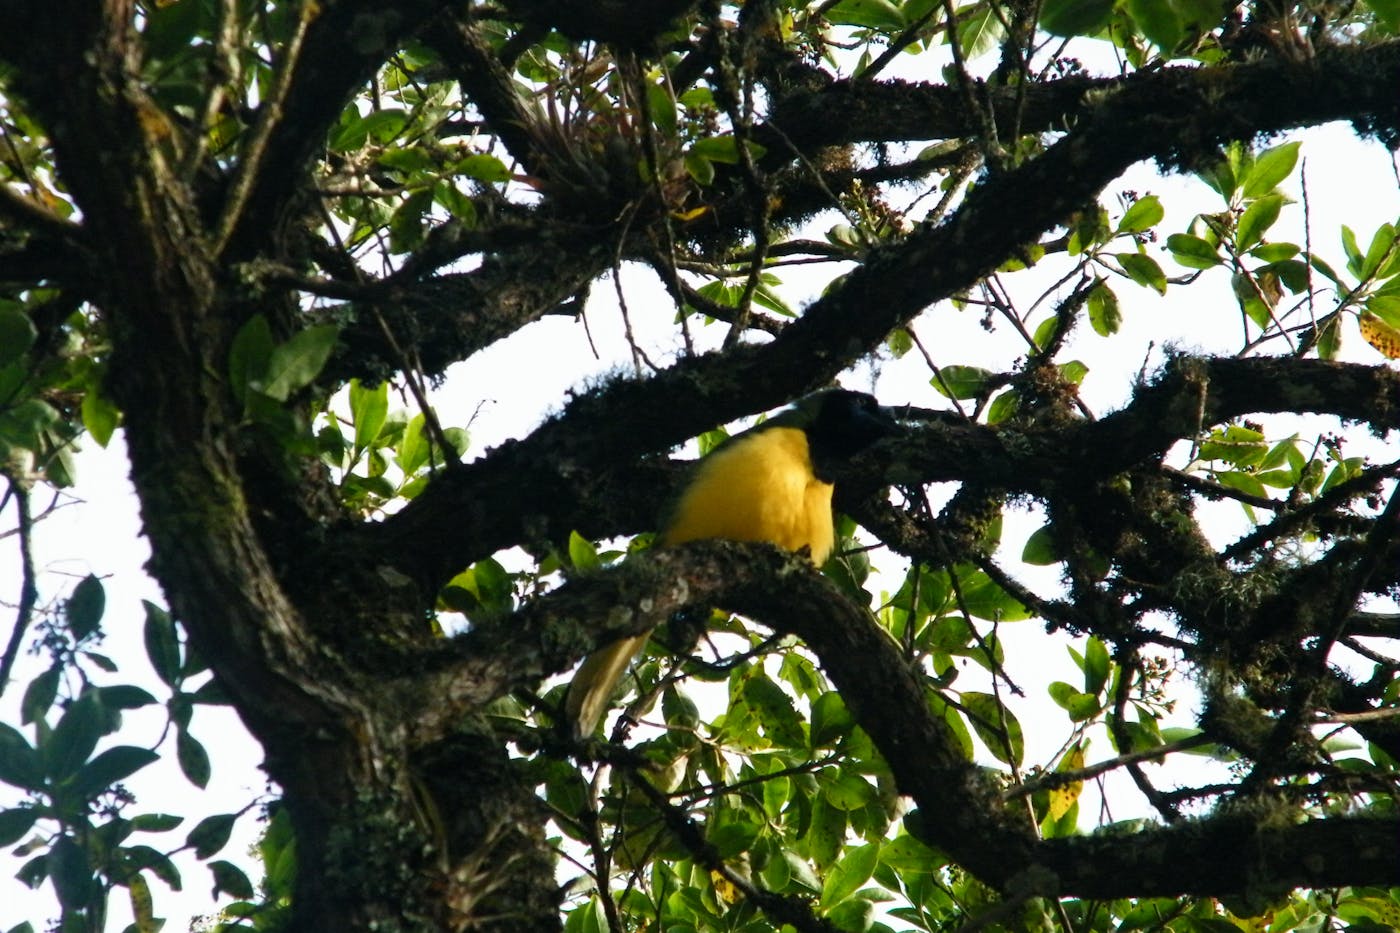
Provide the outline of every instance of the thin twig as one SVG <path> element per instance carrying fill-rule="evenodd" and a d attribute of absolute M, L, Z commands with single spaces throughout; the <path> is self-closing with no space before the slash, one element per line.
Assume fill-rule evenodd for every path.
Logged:
<path fill-rule="evenodd" d="M 282 123 L 285 105 L 293 83 L 293 76 L 317 5 L 308 1 L 300 7 L 296 30 L 285 48 L 272 91 L 265 102 L 259 122 L 252 130 L 237 174 L 218 225 L 214 248 L 214 255 L 222 254 L 242 218 L 257 179 L 261 177 L 269 143 L 274 132 Z"/>
<path fill-rule="evenodd" d="M 38 594 L 32 548 L 33 521 L 29 488 L 23 483 L 11 478 L 9 490 L 15 501 L 18 519 L 20 562 L 21 566 L 21 588 L 14 626 L 3 656 L 0 660 L 0 695 L 4 691 L 9 682 L 12 671 L 38 599 Z"/>
<path fill-rule="evenodd" d="M 1132 764 L 1159 759 L 1180 751 L 1185 751 L 1212 743 L 1212 739 L 1204 734 L 1198 734 L 1169 743 L 1120 755 L 1085 767 L 1071 770 L 1048 772 L 1032 780 L 1011 788 L 1003 793 L 1003 800 L 1009 800 L 1030 795 L 1045 789 L 1053 789 L 1095 778 L 1110 771 Z"/>

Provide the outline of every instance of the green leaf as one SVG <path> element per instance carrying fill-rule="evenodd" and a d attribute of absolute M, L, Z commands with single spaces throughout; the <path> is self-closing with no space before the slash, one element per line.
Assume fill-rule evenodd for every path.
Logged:
<path fill-rule="evenodd" d="M 1190 234 L 1179 233 L 1170 235 L 1166 242 L 1167 247 L 1178 264 L 1194 269 L 1208 269 L 1218 265 L 1222 262 L 1215 247 L 1203 238 Z"/>
<path fill-rule="evenodd" d="M 404 131 L 408 121 L 408 114 L 401 109 L 388 108 L 370 112 L 362 116 L 355 114 L 333 131 L 326 145 L 332 151 L 341 153 L 357 150 L 370 141 L 380 144 L 387 143 Z"/>
<path fill-rule="evenodd" d="M 147 845 L 130 845 L 121 850 L 128 870 L 137 871 L 149 870 L 175 891 L 181 890 L 181 880 L 179 871 L 165 854 Z"/>
<path fill-rule="evenodd" d="M 602 565 L 594 545 L 576 531 L 571 531 L 568 543 L 568 548 L 570 563 L 575 569 L 585 572 L 598 570 Z"/>
<path fill-rule="evenodd" d="M 753 709 L 764 732 L 770 740 L 781 745 L 800 748 L 806 746 L 806 739 L 801 727 L 801 718 L 797 713 L 791 697 L 766 675 L 760 673 L 746 679 L 743 685 L 742 698 Z"/>
<path fill-rule="evenodd" d="M 477 224 L 478 215 L 475 203 L 454 184 L 449 181 L 442 181 L 433 187 L 433 201 L 447 210 L 449 214 L 466 228 L 474 228 Z"/>
<path fill-rule="evenodd" d="M 940 694 L 931 690 L 928 695 L 929 708 L 934 715 L 940 717 L 950 729 L 958 743 L 965 759 L 972 760 L 974 752 L 974 747 L 972 739 L 963 715 Z"/>
<path fill-rule="evenodd" d="M 759 822 L 746 820 L 740 821 L 726 820 L 711 829 L 707 835 L 707 840 L 715 849 L 721 859 L 731 859 L 751 850 L 762 832 L 763 826 Z"/>
<path fill-rule="evenodd" d="M 703 187 L 711 184 L 714 180 L 716 173 L 712 162 L 697 152 L 687 151 L 682 158 L 687 171 L 696 182 Z"/>
<path fill-rule="evenodd" d="M 1045 0 L 1041 8 L 1040 25 L 1047 32 L 1059 36 L 1093 35 L 1106 25 L 1113 11 L 1115 0 Z"/>
<path fill-rule="evenodd" d="M 7 784 L 27 790 L 39 790 L 43 785 L 43 778 L 40 755 L 36 749 L 32 748 L 19 732 L 4 722 L 0 722 L 0 780 Z"/>
<path fill-rule="evenodd" d="M 1049 526 L 1042 526 L 1028 537 L 1021 556 L 1022 561 L 1029 564 L 1040 566 L 1045 566 L 1057 563 L 1062 559 L 1058 554 L 1054 544 L 1053 535 Z"/>
<path fill-rule="evenodd" d="M 132 817 L 130 821 L 134 830 L 144 832 L 164 832 L 174 829 L 184 822 L 184 818 L 176 815 L 154 813 L 156 814 L 142 814 Z"/>
<path fill-rule="evenodd" d="M 835 862 L 846 834 L 847 821 L 846 811 L 831 804 L 824 793 L 816 797 L 812 804 L 810 822 L 805 840 L 808 857 L 821 871 Z"/>
<path fill-rule="evenodd" d="M 648 83 L 646 87 L 647 103 L 650 118 L 663 138 L 671 138 L 676 134 L 678 122 L 677 117 L 677 104 L 669 88 L 665 84 Z"/>
<path fill-rule="evenodd" d="M 874 799 L 875 789 L 866 779 L 857 773 L 842 770 L 835 773 L 835 778 L 822 784 L 821 789 L 823 798 L 834 807 L 842 811 L 855 811 L 864 807 Z"/>
<path fill-rule="evenodd" d="M 1362 263 L 1361 277 L 1369 279 L 1378 275 L 1384 262 L 1387 267 L 1394 266 L 1395 253 L 1400 250 L 1392 251 L 1396 237 L 1396 229 L 1391 223 L 1381 224 L 1373 236 Z"/>
<path fill-rule="evenodd" d="M 1342 245 L 1348 260 L 1347 265 L 1348 271 L 1357 278 L 1362 278 L 1362 269 L 1364 257 L 1359 248 L 1355 233 L 1348 225 L 1342 225 L 1341 230 Z"/>
<path fill-rule="evenodd" d="M 811 710 L 810 743 L 814 749 L 833 745 L 854 727 L 855 721 L 839 694 L 832 692 L 822 693 L 813 703 Z"/>
<path fill-rule="evenodd" d="M 1277 221 L 1285 199 L 1282 195 L 1269 195 L 1255 200 L 1246 208 L 1240 217 L 1236 232 L 1236 248 L 1242 251 L 1261 241 L 1265 232 Z"/>
<path fill-rule="evenodd" d="M 263 393 L 278 401 L 285 401 L 293 393 L 309 385 L 320 373 L 334 348 L 339 329 L 333 325 L 317 325 L 299 332 L 286 342 L 274 348 L 268 363 L 265 379 L 261 387 Z"/>
<path fill-rule="evenodd" d="M 1242 179 L 1243 195 L 1246 199 L 1257 198 L 1268 194 L 1292 173 L 1298 159 L 1298 153 L 1301 143 L 1294 141 L 1271 148 L 1256 156 L 1253 164 Z"/>
<path fill-rule="evenodd" d="M 56 781 L 62 781 L 76 774 L 91 755 L 103 733 L 106 719 L 94 693 L 89 692 L 70 704 L 51 733 L 46 737 L 41 746 L 46 773 Z"/>
<path fill-rule="evenodd" d="M 21 723 L 29 724 L 41 719 L 45 716 L 55 700 L 63 671 L 62 665 L 56 663 L 31 681 L 27 687 L 21 702 Z"/>
<path fill-rule="evenodd" d="M 90 386 L 83 397 L 80 412 L 83 425 L 95 442 L 101 447 L 106 448 L 120 420 L 120 411 L 115 404 L 99 391 L 96 386 Z"/>
<path fill-rule="evenodd" d="M 1154 195 L 1147 195 L 1134 202 L 1127 210 L 1119 221 L 1118 232 L 1123 233 L 1138 233 L 1146 230 L 1154 226 L 1164 218 L 1165 212 L 1160 200 Z"/>
<path fill-rule="evenodd" d="M 975 7 L 969 14 L 959 14 L 957 31 L 958 39 L 965 59 L 972 60 L 995 48 L 1000 42 L 1005 33 L 996 9 L 989 6 L 979 12 Z M 909 12 L 906 6 L 906 17 Z"/>
<path fill-rule="evenodd" d="M 1165 275 L 1156 261 L 1143 253 L 1121 253 L 1116 256 L 1126 273 L 1134 282 L 1152 289 L 1165 296 L 1167 283 Z"/>
<path fill-rule="evenodd" d="M 195 739 L 186 729 L 180 728 L 177 732 L 176 750 L 178 762 L 182 771 L 190 782 L 201 788 L 206 787 L 211 775 L 211 767 L 208 754 L 201 743 Z"/>
<path fill-rule="evenodd" d="M 896 31 L 905 27 L 905 20 L 898 6 L 888 0 L 841 0 L 827 11 L 825 19 L 835 24 L 862 27 L 885 31 Z"/>
<path fill-rule="evenodd" d="M 423 414 L 419 413 L 410 420 L 404 431 L 396 452 L 395 461 L 405 476 L 412 476 L 429 460 L 430 446 L 424 432 L 426 420 Z"/>
<path fill-rule="evenodd" d="M 1121 326 L 1122 315 L 1116 294 L 1101 280 L 1090 292 L 1086 301 L 1088 316 L 1093 330 L 1101 336 L 1107 337 L 1117 333 Z"/>
<path fill-rule="evenodd" d="M 1129 15 L 1145 37 L 1164 51 L 1169 52 L 1177 46 L 1184 34 L 1183 23 L 1180 17 L 1167 0 L 1127 0 L 1126 8 Z"/>
<path fill-rule="evenodd" d="M 0 367 L 7 366 L 21 359 L 33 345 L 37 337 L 37 331 L 28 315 L 15 307 L 0 309 Z"/>
<path fill-rule="evenodd" d="M 740 152 L 738 142 L 732 134 L 722 136 L 706 137 L 696 141 L 691 148 L 690 152 L 709 161 L 736 165 L 740 160 Z M 751 157 L 755 160 L 762 158 L 766 151 L 765 147 L 749 141 L 748 146 Z"/>
<path fill-rule="evenodd" d="M 180 646 L 174 621 L 165 610 L 148 601 L 143 601 L 146 613 L 144 628 L 144 640 L 147 656 L 160 679 L 169 686 L 178 686 L 182 679 L 180 668 Z"/>
<path fill-rule="evenodd" d="M 1060 377 L 1072 385 L 1080 386 L 1089 371 L 1087 365 L 1079 360 L 1071 360 L 1059 365 Z"/>
<path fill-rule="evenodd" d="M 433 192 L 429 189 L 412 191 L 393 212 L 388 223 L 390 238 L 390 253 L 405 253 L 416 249 L 423 241 L 427 228 L 427 220 L 433 205 Z"/>
<path fill-rule="evenodd" d="M 214 882 L 211 897 L 217 898 L 223 893 L 235 898 L 250 900 L 255 897 L 256 892 L 248 876 L 234 864 L 225 860 L 215 860 L 208 863 Z"/>
<path fill-rule="evenodd" d="M 991 621 L 1008 622 L 1021 621 L 1032 617 L 1030 611 L 981 570 L 962 575 L 962 589 L 963 603 L 972 616 Z"/>
<path fill-rule="evenodd" d="M 84 851 L 71 837 L 65 835 L 58 838 L 48 852 L 46 859 L 47 873 L 53 884 L 60 903 L 66 911 L 79 911 L 86 907 L 93 893 L 95 878 Z"/>
<path fill-rule="evenodd" d="M 506 183 L 512 178 L 509 168 L 497 156 L 480 153 L 469 156 L 453 164 L 453 171 L 456 175 L 466 177 L 485 183 Z"/>
<path fill-rule="evenodd" d="M 81 641 L 97 632 L 105 610 L 105 593 L 102 583 L 96 576 L 89 574 L 80 581 L 67 601 L 64 608 L 66 624 L 75 639 Z"/>
<path fill-rule="evenodd" d="M 987 407 L 986 419 L 988 424 L 998 424 L 1013 416 L 1020 409 L 1020 397 L 1018 393 L 1012 390 L 1008 390 L 997 395 Z"/>
<path fill-rule="evenodd" d="M 1291 259 L 1301 251 L 1297 244 L 1285 243 L 1266 243 L 1253 247 L 1248 254 L 1267 263 L 1277 263 Z"/>
<path fill-rule="evenodd" d="M 960 701 L 967 711 L 971 725 L 991 753 L 1000 761 L 1019 766 L 1024 754 L 1024 736 L 1018 720 L 993 694 L 965 691 L 960 695 Z M 1003 736 L 1002 723 L 1003 717 L 1005 721 L 1005 736 Z"/>
<path fill-rule="evenodd" d="M 1202 443 L 1199 453 L 1200 459 L 1209 461 L 1220 460 L 1236 466 L 1253 467 L 1261 463 L 1268 453 L 1268 446 L 1265 436 L 1258 431 L 1238 425 L 1230 425 L 1222 429 L 1214 429 L 1208 439 Z"/>
<path fill-rule="evenodd" d="M 28 833 L 38 819 L 39 813 L 34 807 L 20 806 L 10 809 L 0 810 L 0 847 L 6 847 L 18 841 Z"/>
<path fill-rule="evenodd" d="M 38 398 L 28 398 L 7 409 L 0 409 L 0 441 L 36 452 L 44 449 L 44 434 L 62 421 L 61 415 L 47 402 Z"/>
<path fill-rule="evenodd" d="M 248 389 L 256 383 L 261 384 L 265 379 L 275 344 L 270 327 L 265 317 L 259 314 L 252 317 L 240 328 L 231 345 L 229 361 L 230 386 L 236 400 L 246 404 Z"/>
<path fill-rule="evenodd" d="M 1072 721 L 1077 722 L 1087 721 L 1097 716 L 1104 707 L 1097 694 L 1076 692 L 1066 703 L 1065 707 Z"/>
<path fill-rule="evenodd" d="M 827 912 L 846 902 L 870 879 L 878 863 L 881 846 L 877 841 L 865 845 L 847 849 L 827 874 L 823 884 L 820 903 Z"/>
<path fill-rule="evenodd" d="M 382 381 L 373 388 L 365 388 L 359 379 L 351 379 L 349 397 L 353 424 L 355 429 L 354 443 L 356 448 L 362 450 L 373 445 L 387 419 L 388 407 L 388 383 Z"/>
<path fill-rule="evenodd" d="M 1096 637 L 1090 637 L 1086 646 L 1083 665 L 1086 693 L 1097 694 L 1102 691 L 1107 682 L 1110 665 L 1110 658 L 1105 644 Z"/>
<path fill-rule="evenodd" d="M 1400 31 L 1400 0 L 1366 0 L 1366 6 L 1370 8 L 1374 14 L 1379 31 L 1385 34 L 1394 35 Z"/>
<path fill-rule="evenodd" d="M 95 691 L 101 704 L 104 708 L 115 710 L 124 709 L 134 709 L 153 704 L 157 702 L 154 696 L 144 689 L 133 685 L 113 685 L 106 687 L 98 687 Z"/>
<path fill-rule="evenodd" d="M 986 389 L 987 383 L 995 374 L 988 370 L 979 367 L 956 364 L 944 367 L 929 382 L 943 396 L 959 399 L 971 399 L 980 396 Z"/>
<path fill-rule="evenodd" d="M 196 857 L 203 860 L 216 853 L 226 845 L 236 821 L 238 814 L 219 814 L 204 818 L 191 830 L 186 839 L 186 846 L 194 849 Z"/>
<path fill-rule="evenodd" d="M 84 801 L 90 801 L 107 789 L 144 767 L 159 760 L 159 755 L 149 749 L 133 746 L 117 746 L 106 750 L 82 767 L 71 783 L 70 790 Z"/>

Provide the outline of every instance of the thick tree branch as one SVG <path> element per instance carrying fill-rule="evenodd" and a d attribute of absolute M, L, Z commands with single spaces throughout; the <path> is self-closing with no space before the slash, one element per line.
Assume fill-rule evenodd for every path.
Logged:
<path fill-rule="evenodd" d="M 1213 896 L 1253 893 L 1263 895 L 1296 887 L 1319 889 L 1351 885 L 1390 887 L 1400 883 L 1400 859 L 1395 859 L 1395 840 L 1400 837 L 1400 818 L 1332 817 L 1276 826 L 1262 821 L 1254 814 L 1222 814 L 1176 826 L 1118 837 L 1108 834 L 1049 839 L 1039 845 L 1038 862 L 1053 871 L 1059 893 L 1094 899 L 1188 895 Z M 1259 879 L 1268 879 L 1268 892 L 1258 891 Z"/>
<path fill-rule="evenodd" d="M 397 705 L 419 710 L 417 726 L 424 741 L 431 738 L 467 710 L 563 668 L 601 642 L 646 631 L 683 608 L 713 605 L 742 613 L 779 631 L 800 636 L 813 650 L 862 725 L 884 753 L 901 789 L 923 807 L 936 843 L 984 879 L 1003 879 L 1029 856 L 1029 838 L 1002 809 L 996 790 L 985 782 L 942 720 L 929 711 L 927 686 L 865 609 L 845 599 L 803 559 L 770 546 L 710 541 L 636 555 L 618 567 L 570 583 L 530 604 L 502 624 L 472 633 L 427 656 L 395 688 L 405 696 Z M 435 697 L 433 704 L 417 702 L 423 696 Z"/>
<path fill-rule="evenodd" d="M 575 399 L 563 415 L 522 440 L 508 442 L 481 459 L 436 480 L 430 489 L 397 515 L 361 531 L 388 564 L 424 580 L 442 580 L 465 565 L 506 546 L 576 530 L 598 537 L 652 529 L 669 484 L 644 479 L 656 465 L 617 466 L 666 448 L 746 412 L 777 404 L 811 386 L 796 381 L 814 362 L 789 370 L 760 369 L 752 363 L 784 339 L 788 330 L 770 346 L 684 361 L 644 383 L 624 381 Z M 917 484 L 968 479 L 1040 497 L 1067 485 L 1079 489 L 1159 459 L 1175 442 L 1216 424 L 1251 413 L 1291 409 L 1366 421 L 1383 430 L 1400 424 L 1400 375 L 1384 367 L 1309 361 L 1182 358 L 1118 412 L 1074 428 L 1004 429 L 944 420 L 929 423 L 910 439 L 886 444 L 863 459 L 847 481 L 852 494 L 888 484 L 890 477 Z M 712 371 L 727 361 L 726 378 L 751 373 L 743 395 Z M 654 490 L 658 495 L 638 498 L 637 489 Z"/>
<path fill-rule="evenodd" d="M 993 88 L 978 83 L 974 94 L 991 108 L 999 134 L 1058 132 L 1073 128 L 1107 103 L 1146 115 L 1163 102 L 1175 99 L 1234 99 L 1273 121 L 1293 119 L 1289 112 L 1341 109 L 1335 118 L 1364 118 L 1380 112 L 1395 118 L 1395 108 L 1381 103 L 1400 68 L 1400 43 L 1393 41 L 1358 47 L 1332 46 L 1308 62 L 1295 62 L 1273 57 L 1228 68 L 1171 68 L 1138 71 L 1121 78 L 1072 76 L 1028 85 Z M 789 144 L 806 154 L 820 147 L 865 142 L 900 142 L 968 137 L 982 130 L 977 114 L 968 112 L 960 89 L 948 85 L 894 80 L 868 81 L 840 80 L 814 88 L 810 85 L 780 96 L 766 122 L 774 129 L 756 128 L 755 139 L 769 149 L 767 168 L 791 151 Z M 1343 102 L 1328 98 L 1349 83 L 1361 100 Z M 1277 81 L 1274 95 L 1256 93 Z M 1204 114 L 1200 126 L 1210 125 Z"/>
<path fill-rule="evenodd" d="M 394 686 L 408 705 L 424 694 L 440 699 L 442 706 L 417 704 L 419 737 L 430 738 L 465 710 L 559 670 L 600 641 L 644 631 L 681 608 L 711 604 L 742 613 L 776 630 L 802 637 L 893 769 L 899 788 L 918 803 L 927 840 L 990 883 L 1002 886 L 1032 879 L 1043 894 L 1089 898 L 1237 894 L 1251 891 L 1255 878 L 1277 879 L 1281 887 L 1400 883 L 1400 865 L 1393 859 L 1394 820 L 1331 819 L 1264 827 L 1253 817 L 1220 816 L 1124 836 L 1070 837 L 1035 843 L 1013 828 L 994 789 L 986 786 L 937 718 L 928 713 L 923 681 L 863 609 L 846 601 L 800 559 L 763 545 L 705 542 L 638 555 L 612 569 L 574 581 L 530 604 L 505 622 L 477 631 L 429 654 L 415 675 Z"/>

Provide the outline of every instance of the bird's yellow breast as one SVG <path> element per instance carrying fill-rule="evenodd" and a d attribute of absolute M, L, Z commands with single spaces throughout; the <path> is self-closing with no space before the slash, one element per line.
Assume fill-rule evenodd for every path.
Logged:
<path fill-rule="evenodd" d="M 776 427 L 762 430 L 718 450 L 702 460 L 661 535 L 661 544 L 674 544 L 706 538 L 722 538 L 745 541 L 766 541 L 794 551 L 809 547 L 813 561 L 821 565 L 834 549 L 834 534 L 831 503 L 833 486 L 814 476 L 806 434 L 798 428 Z"/>

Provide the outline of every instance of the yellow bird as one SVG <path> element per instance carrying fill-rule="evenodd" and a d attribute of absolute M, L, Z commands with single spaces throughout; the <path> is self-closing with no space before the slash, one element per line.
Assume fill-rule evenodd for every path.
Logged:
<path fill-rule="evenodd" d="M 828 559 L 835 543 L 832 507 L 834 467 L 879 440 L 899 432 L 893 415 L 868 394 L 835 388 L 806 396 L 786 411 L 724 442 L 698 463 L 656 540 L 662 546 L 709 538 L 770 542 L 795 552 L 805 548 L 818 567 Z M 645 643 L 647 633 L 610 643 L 584 660 L 568 689 L 564 712 L 579 737 L 593 734 L 626 668 Z"/>

